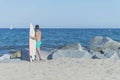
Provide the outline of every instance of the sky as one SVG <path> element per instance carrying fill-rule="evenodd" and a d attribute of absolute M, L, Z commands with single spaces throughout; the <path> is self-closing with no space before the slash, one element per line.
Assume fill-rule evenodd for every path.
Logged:
<path fill-rule="evenodd" d="M 25 28 L 29 27 L 29 24 L 32 23 L 35 25 L 35 24 L 39 24 L 41 28 L 120 28 L 120 4 L 119 6 L 120 0 L 0 0 L 0 28 L 3 28 L 12 26 L 18 28 Z"/>

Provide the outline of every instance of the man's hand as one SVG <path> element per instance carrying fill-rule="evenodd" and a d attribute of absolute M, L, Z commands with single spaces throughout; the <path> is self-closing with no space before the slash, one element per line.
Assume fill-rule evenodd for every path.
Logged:
<path fill-rule="evenodd" d="M 30 38 L 36 40 L 36 37 L 31 37 L 33 36 L 29 35 Z"/>

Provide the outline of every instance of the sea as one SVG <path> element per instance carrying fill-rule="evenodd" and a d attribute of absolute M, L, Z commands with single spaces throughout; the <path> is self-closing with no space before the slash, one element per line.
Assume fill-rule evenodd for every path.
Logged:
<path fill-rule="evenodd" d="M 42 32 L 42 38 L 41 42 L 42 40 L 41 50 L 50 51 L 54 49 L 58 49 L 63 46 L 67 45 L 76 44 L 74 43 L 79 43 L 84 47 L 85 47 L 89 46 L 90 42 L 90 40 L 96 36 L 102 36 L 109 37 L 116 41 L 120 42 L 120 29 L 115 29 L 105 28 L 101 29 L 89 28 L 82 29 L 84 28 L 58 28 L 60 29 L 56 28 L 43 28 L 39 30 Z M 28 48 L 28 42 L 29 28 L 15 28 L 17 29 L 0 28 L 0 55 L 7 54 L 12 50 L 19 50 L 23 49 Z"/>

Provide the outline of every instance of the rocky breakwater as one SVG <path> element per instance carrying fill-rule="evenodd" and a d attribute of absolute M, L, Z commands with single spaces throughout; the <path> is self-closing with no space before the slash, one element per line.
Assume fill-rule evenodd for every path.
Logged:
<path fill-rule="evenodd" d="M 108 58 L 113 59 L 119 59 L 120 55 L 120 43 L 111 39 L 111 38 L 101 36 L 98 36 L 94 37 L 94 38 L 90 40 L 90 46 L 89 44 L 88 48 L 83 47 L 79 44 L 81 43 L 71 44 L 73 45 L 67 45 L 59 49 L 56 49 L 51 52 L 52 53 L 48 55 L 47 59 L 49 60 L 58 58 L 62 57 L 66 57 L 79 58 L 84 58 L 99 59 L 104 59 Z"/>

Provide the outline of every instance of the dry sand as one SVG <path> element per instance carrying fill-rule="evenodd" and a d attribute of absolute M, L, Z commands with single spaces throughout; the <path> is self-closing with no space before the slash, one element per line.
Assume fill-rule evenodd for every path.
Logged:
<path fill-rule="evenodd" d="M 84 59 L 63 58 L 59 59 L 53 60 L 42 62 L 31 62 L 33 63 L 23 61 L 18 63 L 0 63 L 0 80 L 120 80 L 120 61 L 114 61 L 106 59 L 99 60 L 95 59 L 94 60 L 90 59 Z"/>

